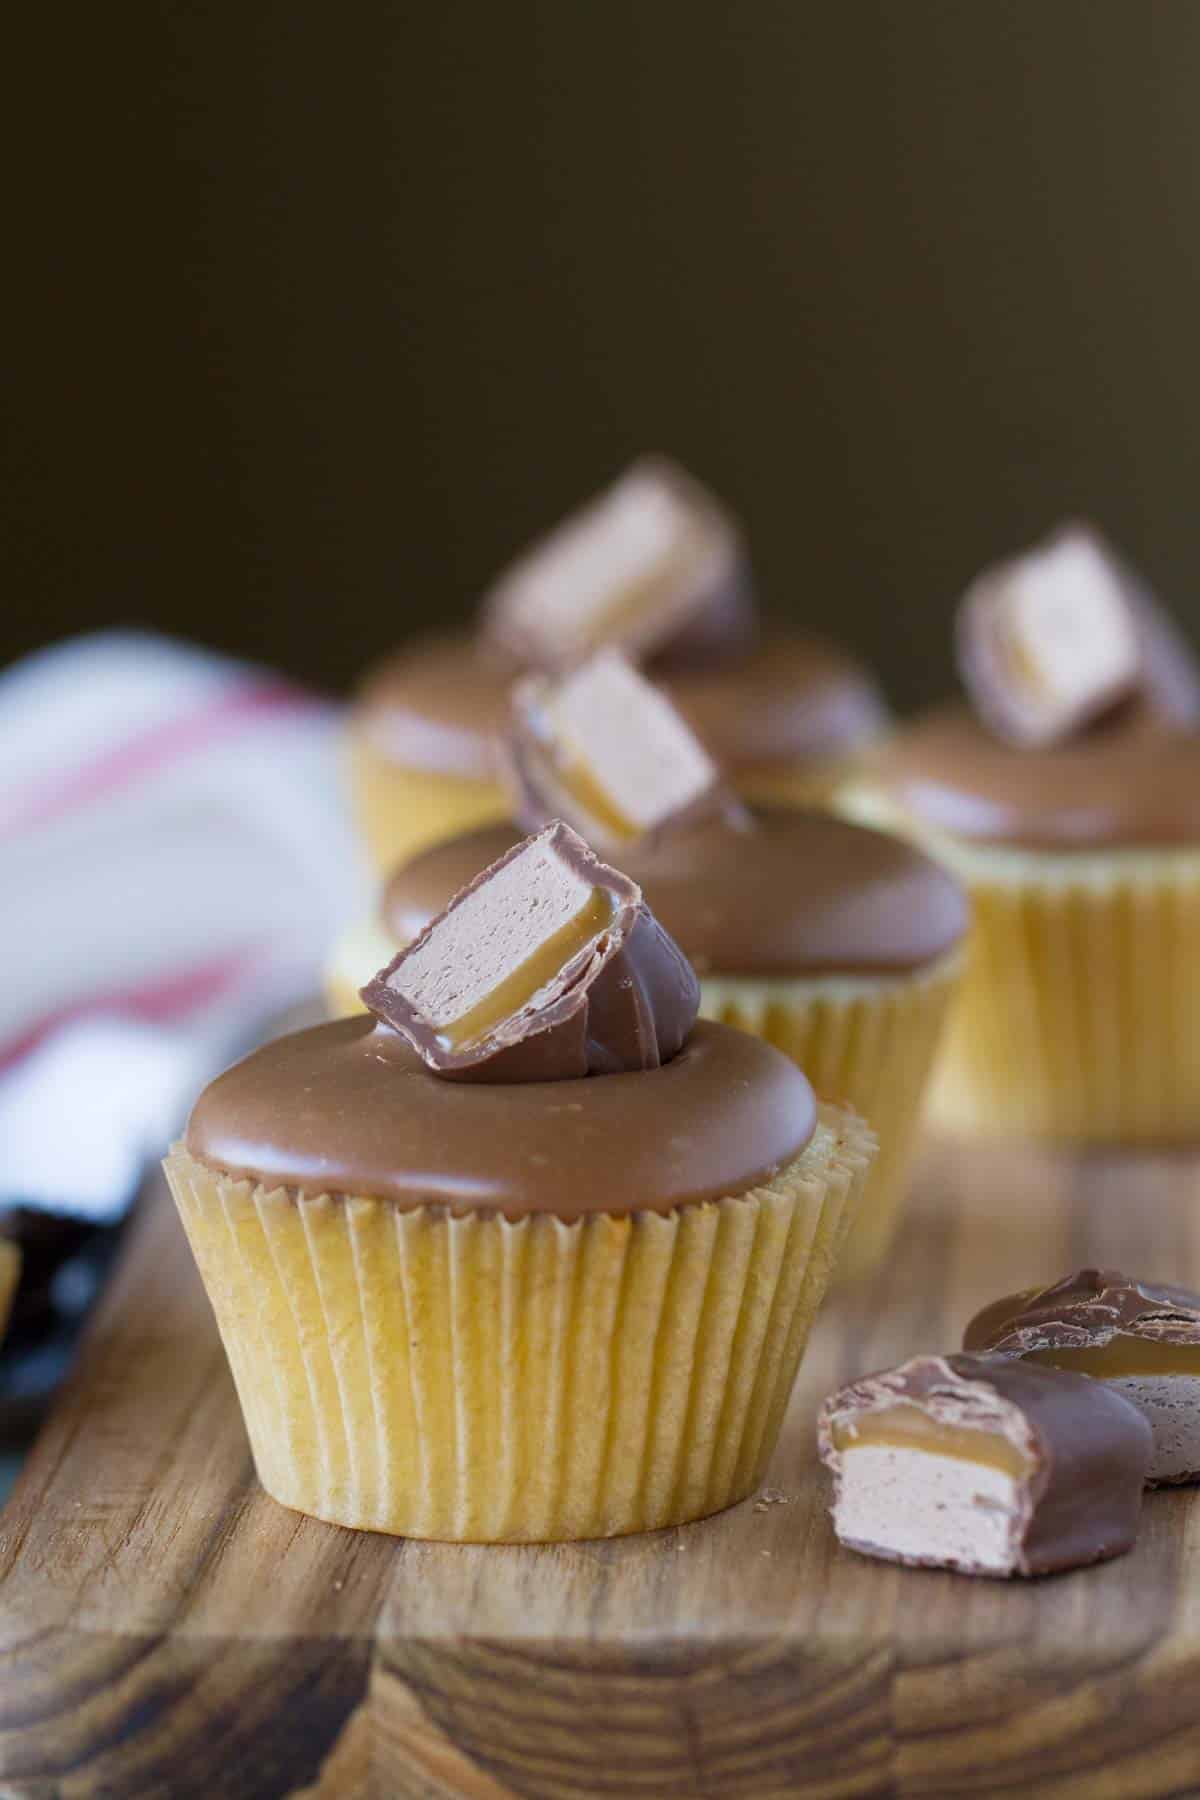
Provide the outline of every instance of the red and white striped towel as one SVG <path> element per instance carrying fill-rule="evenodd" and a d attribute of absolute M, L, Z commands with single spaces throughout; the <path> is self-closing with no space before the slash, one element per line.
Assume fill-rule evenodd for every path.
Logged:
<path fill-rule="evenodd" d="M 99 1219 L 118 1215 L 146 1165 L 177 1128 L 196 1089 L 274 1011 L 314 992 L 329 939 L 363 904 L 366 879 L 349 827 L 336 771 L 336 709 L 262 671 L 150 635 L 108 632 L 45 650 L 0 675 L 0 939 L 5 949 L 0 998 L 0 1197 Z"/>

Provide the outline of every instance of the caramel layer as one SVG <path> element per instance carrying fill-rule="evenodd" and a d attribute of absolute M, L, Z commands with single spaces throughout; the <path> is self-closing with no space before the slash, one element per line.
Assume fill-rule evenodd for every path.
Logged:
<path fill-rule="evenodd" d="M 584 762 L 576 760 L 554 769 L 554 777 L 561 787 L 588 815 L 599 823 L 614 838 L 624 843 L 631 842 L 639 835 L 637 824 L 618 805 L 600 780 Z"/>
<path fill-rule="evenodd" d="M 612 921 L 614 912 L 613 897 L 603 889 L 594 889 L 586 905 L 470 1010 L 440 1028 L 438 1035 L 445 1047 L 455 1052 L 471 1045 L 530 1002 L 539 991 L 557 977 L 566 964 L 586 948 Z"/>
<path fill-rule="evenodd" d="M 915 1405 L 901 1402 L 892 1407 L 861 1415 L 854 1423 L 838 1422 L 833 1427 L 833 1444 L 840 1453 L 863 1447 L 887 1447 L 910 1449 L 969 1462 L 1000 1471 L 1019 1479 L 1030 1474 L 1029 1459 L 1008 1439 L 999 1433 L 946 1425 Z"/>
<path fill-rule="evenodd" d="M 1175 1343 L 1130 1335 L 1116 1334 L 1103 1344 L 1091 1346 L 1064 1346 L 1033 1351 L 1026 1354 L 1023 1360 L 1109 1379 L 1134 1376 L 1200 1375 L 1200 1345 Z"/>

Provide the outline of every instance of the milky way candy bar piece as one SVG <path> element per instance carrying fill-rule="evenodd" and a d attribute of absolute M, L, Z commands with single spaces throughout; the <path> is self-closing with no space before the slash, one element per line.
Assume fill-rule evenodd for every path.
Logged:
<path fill-rule="evenodd" d="M 508 762 L 514 785 L 517 817 L 529 828 L 559 816 L 569 822 L 593 845 L 612 854 L 646 836 L 721 811 L 745 817 L 705 749 L 668 698 L 643 677 L 621 653 L 605 650 L 563 676 L 530 676 L 514 686 Z"/>
<path fill-rule="evenodd" d="M 674 464 L 660 457 L 644 457 L 635 462 L 611 487 L 569 517 L 515 561 L 483 599 L 484 636 L 525 667 L 564 667 L 609 644 L 639 658 L 662 651 L 678 662 L 711 660 L 748 646 L 755 634 L 755 616 L 746 556 L 738 530 L 715 498 Z"/>
<path fill-rule="evenodd" d="M 960 607 L 957 631 L 960 671 L 975 707 L 986 723 L 999 735 L 1019 745 L 1036 746 L 1062 741 L 1139 688 L 1143 664 L 1138 614 L 1120 568 L 1099 538 L 1085 528 L 1070 525 L 1024 554 L 984 572 L 970 587 Z"/>
<path fill-rule="evenodd" d="M 405 1036 L 429 1066 L 442 1076 L 492 1081 L 552 1080 L 654 1068 L 672 1059 L 687 1038 L 699 1009 L 698 981 L 682 952 L 649 911 L 635 882 L 600 862 L 567 824 L 556 822 L 516 846 L 460 892 L 434 921 L 361 991 L 365 1004 L 379 1019 Z"/>
<path fill-rule="evenodd" d="M 965 1349 L 1021 1358 L 1029 1363 L 1071 1370 L 1093 1377 L 1138 1405 L 1148 1419 L 1155 1441 L 1147 1479 L 1154 1485 L 1200 1481 L 1200 1293 L 1138 1282 L 1114 1270 L 1083 1269 L 1052 1285 L 1015 1294 L 991 1304 L 971 1321 L 964 1336 Z"/>
<path fill-rule="evenodd" d="M 999 1577 L 1048 1573 L 1111 1558 L 1131 1548 L 1136 1533 L 1144 1478 L 1151 1454 L 1151 1431 L 1139 1410 L 1105 1386 L 1083 1376 L 993 1356 L 919 1356 L 895 1369 L 858 1380 L 824 1402 L 819 1424 L 820 1454 L 834 1474 L 833 1522 L 839 1541 L 865 1554 L 899 1562 Z"/>

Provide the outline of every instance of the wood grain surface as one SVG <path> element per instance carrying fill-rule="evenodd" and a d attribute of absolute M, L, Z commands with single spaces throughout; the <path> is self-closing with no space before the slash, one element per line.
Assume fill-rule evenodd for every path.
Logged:
<path fill-rule="evenodd" d="M 830 1302 L 803 1369 L 766 1493 L 712 1521 L 653 1536 L 548 1548 L 449 1547 L 354 1534 L 285 1512 L 258 1490 L 220 1345 L 169 1200 L 158 1186 L 146 1196 L 120 1271 L 95 1321 L 75 1375 L 0 1521 L 0 1795 L 42 1800 L 102 1796 L 442 1800 L 772 1800 L 778 1796 L 1049 1796 L 1107 1800 L 1200 1793 L 1200 1494 L 1176 1490 L 1148 1496 L 1140 1542 L 1125 1560 L 1040 1583 L 1001 1584 L 872 1564 L 835 1546 L 811 1438 L 815 1402 L 836 1382 L 920 1349 L 955 1348 L 965 1318 L 986 1298 L 1099 1259 L 1157 1279 L 1200 1279 L 1200 1159 L 1178 1156 L 1086 1160 L 939 1143 L 925 1155 L 902 1248 L 872 1288 Z"/>

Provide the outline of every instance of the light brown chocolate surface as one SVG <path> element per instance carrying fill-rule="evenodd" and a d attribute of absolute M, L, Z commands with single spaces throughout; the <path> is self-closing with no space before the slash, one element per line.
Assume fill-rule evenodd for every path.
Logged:
<path fill-rule="evenodd" d="M 402 1038 L 367 1015 L 336 1021 L 271 1042 L 215 1079 L 196 1102 L 186 1134 L 190 1154 L 228 1173 L 307 1192 L 377 1196 L 407 1208 L 438 1202 L 458 1211 L 499 1211 L 511 1217 L 546 1211 L 567 1219 L 595 1212 L 669 1211 L 679 1205 L 747 1192 L 800 1152 L 815 1130 L 815 1101 L 809 1083 L 789 1059 L 759 1038 L 701 1021 L 680 1053 L 659 1069 L 546 1083 L 461 1085 L 434 1076 Z"/>
<path fill-rule="evenodd" d="M 823 814 L 773 810 L 755 813 L 753 831 L 718 818 L 621 852 L 621 867 L 641 886 L 648 906 L 701 974 L 802 976 L 815 974 L 904 972 L 922 967 L 953 949 L 965 933 L 969 913 L 961 887 L 946 871 L 901 840 Z M 383 921 L 401 943 L 418 934 L 461 886 L 520 839 L 516 827 L 497 826 L 470 833 L 429 850 L 391 877 L 383 901 Z"/>
<path fill-rule="evenodd" d="M 875 682 L 852 657 L 818 640 L 775 634 L 759 650 L 707 667 L 676 669 L 648 667 L 686 717 L 715 761 L 733 775 L 850 753 L 882 730 L 887 714 Z M 463 636 L 417 642 L 398 651 L 367 677 L 353 710 L 353 725 L 381 755 L 403 766 L 480 779 L 496 774 L 500 738 L 508 726 L 509 688 L 517 672 L 515 666 Z"/>
<path fill-rule="evenodd" d="M 928 828 L 973 841 L 1069 851 L 1103 847 L 1200 845 L 1200 733 L 1172 728 L 1146 706 L 1132 708 L 1063 745 L 1038 750 L 1009 746 L 991 734 L 964 705 L 952 703 L 932 710 L 899 735 L 878 760 L 878 778 L 895 805 Z"/>

